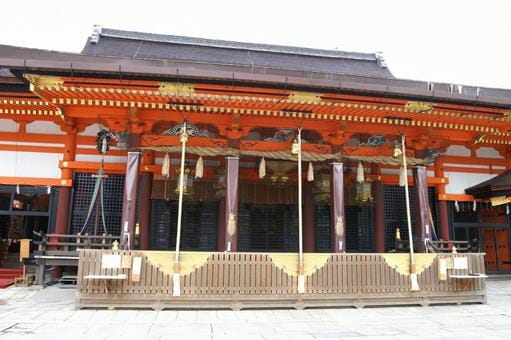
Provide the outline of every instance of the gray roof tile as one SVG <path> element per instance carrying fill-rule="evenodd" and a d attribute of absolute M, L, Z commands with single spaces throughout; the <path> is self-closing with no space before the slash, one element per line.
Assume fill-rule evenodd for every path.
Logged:
<path fill-rule="evenodd" d="M 335 74 L 364 76 L 382 78 L 394 78 L 387 67 L 382 66 L 376 54 L 336 51 L 262 44 L 247 43 L 166 35 L 153 34 L 107 29 L 102 29 L 98 43 L 88 40 L 82 52 L 84 54 L 92 55 L 126 57 L 136 59 L 148 59 L 182 61 L 239 66 L 245 66 Z"/>

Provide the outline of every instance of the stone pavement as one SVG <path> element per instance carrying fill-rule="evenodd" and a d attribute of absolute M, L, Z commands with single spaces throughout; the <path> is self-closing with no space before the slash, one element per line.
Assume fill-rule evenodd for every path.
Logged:
<path fill-rule="evenodd" d="M 161 339 L 199 339 L 218 340 L 227 339 L 258 340 L 289 339 L 297 340 L 364 339 L 511 339 L 511 280 L 488 281 L 488 304 L 452 305 L 421 307 L 392 307 L 355 309 L 351 308 L 333 309 L 283 310 L 203 311 L 108 310 L 77 310 L 74 305 L 74 289 L 60 289 L 55 286 L 44 289 L 11 287 L 0 291 L 0 300 L 5 300 L 4 304 L 0 303 L 0 339 L 53 339 Z"/>

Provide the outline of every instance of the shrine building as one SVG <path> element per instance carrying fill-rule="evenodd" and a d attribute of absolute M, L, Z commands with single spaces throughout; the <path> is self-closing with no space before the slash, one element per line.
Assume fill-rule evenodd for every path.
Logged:
<path fill-rule="evenodd" d="M 0 234 L 3 257 L 20 251 L 19 239 L 37 239 L 34 233 L 70 235 L 114 235 L 129 249 L 175 251 L 179 224 L 178 251 L 242 253 L 378 254 L 400 252 L 401 240 L 412 239 L 417 253 L 428 252 L 428 240 L 465 241 L 476 252 L 486 253 L 483 264 L 488 272 L 511 272 L 509 211 L 511 132 L 511 90 L 401 79 L 396 78 L 380 53 L 362 53 L 226 41 L 134 32 L 96 27 L 79 54 L 0 45 Z M 408 235 L 405 182 L 408 186 L 412 235 Z"/>

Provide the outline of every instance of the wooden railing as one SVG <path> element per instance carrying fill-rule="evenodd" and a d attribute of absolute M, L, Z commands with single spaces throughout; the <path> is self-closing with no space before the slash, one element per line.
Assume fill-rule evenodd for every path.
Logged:
<path fill-rule="evenodd" d="M 470 252 L 478 253 L 480 249 L 478 241 L 459 241 L 449 240 L 447 241 L 441 240 L 437 241 L 429 241 L 426 245 L 429 252 L 436 253 L 450 253 L 454 250 L 459 253 L 472 253 Z M 400 239 L 395 241 L 395 246 L 394 251 L 400 253 L 409 252 L 409 241 Z"/>
<path fill-rule="evenodd" d="M 301 308 L 309 306 L 357 306 L 391 304 L 423 304 L 455 302 L 485 302 L 486 296 L 484 278 L 477 276 L 465 280 L 448 277 L 442 282 L 439 277 L 438 257 L 465 257 L 468 264 L 467 269 L 451 269 L 448 274 L 484 273 L 484 254 L 424 254 L 431 256 L 429 264 L 421 269 L 418 276 L 420 291 L 412 292 L 407 267 L 398 261 L 406 258 L 406 254 L 327 254 L 322 263 L 306 274 L 306 292 L 298 295 L 297 288 L 298 278 L 295 272 L 281 265 L 277 266 L 271 254 L 255 253 L 206 253 L 202 262 L 190 264 L 189 269 L 181 273 L 181 296 L 173 297 L 172 262 L 153 264 L 150 260 L 155 256 L 141 251 L 120 251 L 80 250 L 77 292 L 78 306 L 85 307 L 118 306 L 163 308 L 219 308 L 288 307 Z M 104 254 L 115 254 L 122 257 L 123 268 L 103 269 L 102 264 Z M 135 257 L 141 257 L 141 266 L 138 278 L 134 279 L 130 261 Z M 171 259 L 174 253 L 165 252 Z"/>
<path fill-rule="evenodd" d="M 45 251 L 50 249 L 54 250 L 71 251 L 78 249 L 111 249 L 114 241 L 119 241 L 121 236 L 115 236 L 103 234 L 102 235 L 74 234 L 47 234 L 40 232 L 34 232 L 34 234 L 40 239 L 32 242 L 38 246 L 39 251 Z"/>

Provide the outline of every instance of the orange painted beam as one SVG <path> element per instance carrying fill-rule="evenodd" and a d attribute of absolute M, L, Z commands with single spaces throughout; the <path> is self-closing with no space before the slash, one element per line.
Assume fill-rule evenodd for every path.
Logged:
<path fill-rule="evenodd" d="M 78 154 L 85 155 L 96 155 L 100 156 L 100 154 L 97 149 L 87 148 L 77 148 L 76 152 L 77 156 Z M 107 152 L 106 156 L 127 156 L 127 150 L 111 149 Z"/>
<path fill-rule="evenodd" d="M 150 135 L 143 135 L 141 139 L 141 147 L 162 146 L 180 146 L 179 136 Z M 189 146 L 208 147 L 220 147 L 224 148 L 227 147 L 227 140 L 219 138 L 193 137 L 189 137 L 187 145 Z"/>
<path fill-rule="evenodd" d="M 486 165 L 491 166 L 489 165 L 506 166 L 506 159 L 483 158 L 470 157 L 456 156 L 447 156 L 441 155 L 437 157 L 436 161 L 442 163 L 464 164 L 479 165 Z"/>
<path fill-rule="evenodd" d="M 438 197 L 439 200 L 456 201 L 474 201 L 474 200 L 479 201 L 483 201 L 485 200 L 479 199 L 473 199 L 475 198 L 471 195 L 461 194 L 439 194 Z"/>
<path fill-rule="evenodd" d="M 98 170 L 101 164 L 101 163 L 97 162 L 93 162 L 71 161 L 59 161 L 59 167 L 62 169 L 69 169 L 87 171 L 92 171 L 94 172 Z M 121 173 L 125 172 L 126 167 L 126 163 L 103 163 L 103 168 L 105 172 L 112 172 Z"/>
<path fill-rule="evenodd" d="M 27 145 L 0 144 L 0 151 L 26 152 L 48 153 L 57 154 L 62 154 L 64 151 L 64 147 L 43 146 Z M 99 153 L 96 149 L 88 148 L 77 148 L 76 154 L 91 155 L 99 155 Z M 110 149 L 107 155 L 112 156 L 126 156 L 128 151 L 121 150 Z"/>
<path fill-rule="evenodd" d="M 59 116 L 51 115 L 43 115 L 27 114 L 5 113 L 0 113 L 0 118 L 3 119 L 10 119 L 16 121 L 47 121 L 58 122 L 62 120 Z"/>
<path fill-rule="evenodd" d="M 450 166 L 444 166 L 443 169 L 446 172 L 452 172 L 471 173 L 492 174 L 500 174 L 507 170 L 505 169 L 491 169 L 485 168 L 487 169 L 481 168 L 473 168 L 457 166 L 458 167 Z"/>
<path fill-rule="evenodd" d="M 41 146 L 14 145 L 10 144 L 9 144 L 0 144 L 0 151 L 27 152 L 48 153 L 57 154 L 61 154 L 65 148 L 61 147 Z"/>
<path fill-rule="evenodd" d="M 0 132 L 0 140 L 5 141 L 10 141 L 42 143 L 47 143 L 64 144 L 66 135 L 45 134 L 41 134 L 20 132 Z M 84 145 L 95 145 L 96 141 L 96 136 L 83 136 L 77 135 L 77 144 Z"/>
<path fill-rule="evenodd" d="M 399 184 L 399 176 L 397 175 L 375 175 L 369 174 L 365 177 L 374 181 L 378 180 L 382 181 L 385 184 Z M 447 184 L 448 182 L 448 178 L 440 177 L 427 177 L 427 185 L 432 186 L 440 184 Z M 413 186 L 413 176 L 408 176 L 408 183 Z M 352 176 L 354 180 L 355 176 L 356 175 L 350 175 L 346 177 L 351 178 Z"/>
<path fill-rule="evenodd" d="M 47 186 L 68 187 L 72 187 L 73 183 L 72 179 L 62 179 L 44 178 L 22 177 L 14 177 L 0 176 L 0 184 L 9 185 L 20 185 L 43 186 Z"/>
<path fill-rule="evenodd" d="M 60 161 L 58 166 L 62 169 L 71 169 L 75 171 L 97 172 L 99 168 L 101 163 L 97 162 L 70 161 Z M 120 174 L 125 173 L 126 167 L 126 163 L 103 163 L 103 168 L 106 173 L 113 173 Z M 141 164 L 139 168 L 139 172 L 151 172 L 156 174 L 161 173 L 161 165 L 145 165 Z M 177 166 L 171 166 L 170 171 L 171 172 L 174 170 L 178 169 Z"/>
<path fill-rule="evenodd" d="M 287 98 L 293 91 L 285 89 L 277 89 L 261 87 L 256 87 L 208 84 L 194 84 L 195 91 L 198 93 L 204 93 L 230 95 L 250 95 L 273 98 Z M 124 80 L 121 82 L 111 79 L 68 77 L 63 77 L 65 86 L 77 86 L 97 88 L 117 88 L 128 89 L 157 90 L 160 84 L 156 81 L 138 80 Z M 402 106 L 406 104 L 407 100 L 377 96 L 329 93 L 320 93 L 323 100 L 339 100 L 357 103 L 369 103 Z M 447 110 L 467 112 L 474 112 L 490 114 L 501 113 L 498 109 L 481 106 L 463 105 L 443 103 L 434 103 L 434 108 Z"/>
<path fill-rule="evenodd" d="M 247 140 L 241 140 L 240 143 L 240 150 L 255 151 L 286 151 L 291 152 L 292 142 L 275 142 L 269 141 Z M 324 153 L 328 154 L 332 152 L 332 148 L 331 145 L 321 144 L 316 144 L 308 143 L 306 144 L 302 144 L 302 150 L 306 152 Z"/>

